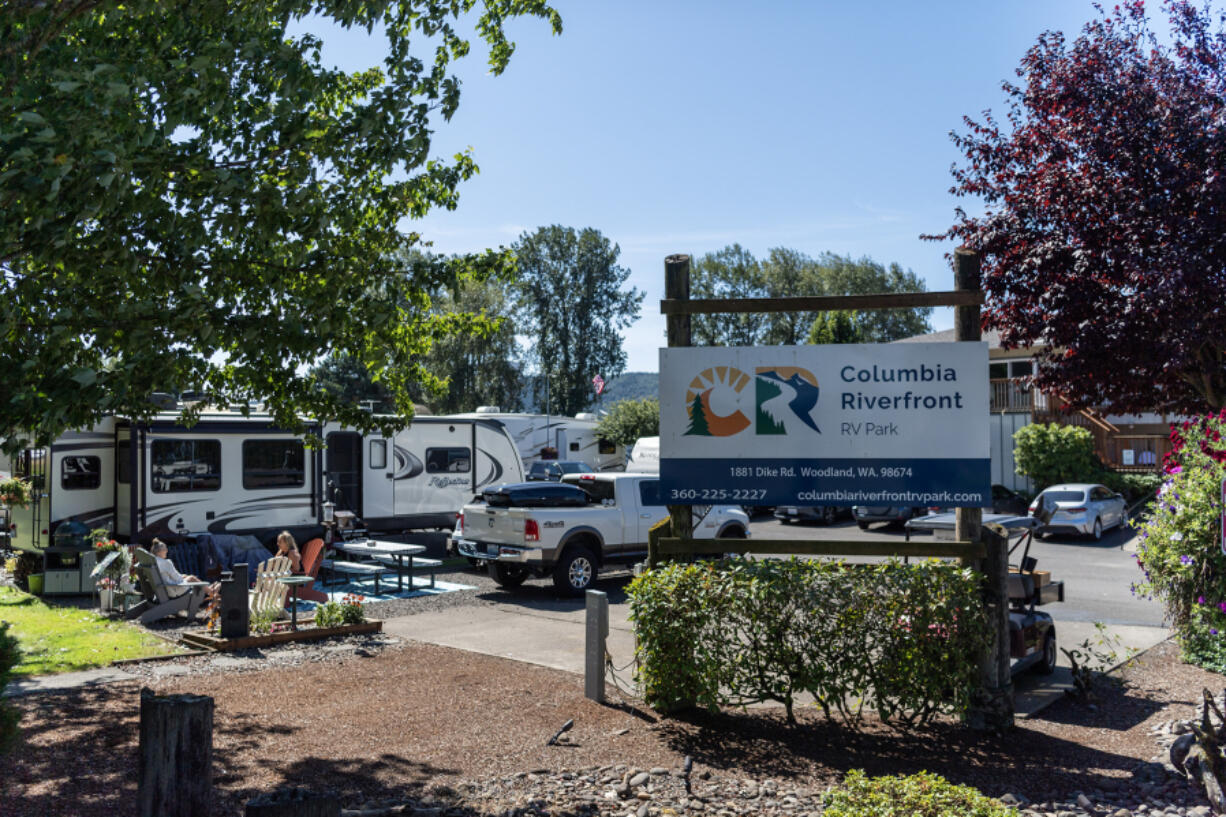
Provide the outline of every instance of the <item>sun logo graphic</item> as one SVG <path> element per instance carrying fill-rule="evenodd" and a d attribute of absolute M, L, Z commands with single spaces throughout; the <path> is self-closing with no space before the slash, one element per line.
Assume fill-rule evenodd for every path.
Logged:
<path fill-rule="evenodd" d="M 756 367 L 755 372 L 755 432 L 759 435 L 784 435 L 790 432 L 789 424 L 794 418 L 815 432 L 821 433 L 812 416 L 819 397 L 819 389 L 816 377 L 809 370 L 792 366 Z"/>
<path fill-rule="evenodd" d="M 735 435 L 752 425 L 751 420 L 738 408 L 742 392 L 752 379 L 749 375 L 734 367 L 717 366 L 703 371 L 692 380 L 686 390 L 686 402 L 690 423 L 684 435 L 725 437 Z"/>

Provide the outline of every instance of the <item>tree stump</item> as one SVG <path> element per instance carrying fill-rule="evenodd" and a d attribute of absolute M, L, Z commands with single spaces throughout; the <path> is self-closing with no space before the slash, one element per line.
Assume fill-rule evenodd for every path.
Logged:
<path fill-rule="evenodd" d="M 214 703 L 211 697 L 188 695 L 159 696 L 145 687 L 141 692 L 140 724 L 139 728 L 138 813 L 140 817 L 207 817 L 210 813 L 213 796 L 212 781 L 212 740 Z"/>
<path fill-rule="evenodd" d="M 303 789 L 288 788 L 257 796 L 245 805 L 244 817 L 340 817 L 340 801 L 336 796 L 311 792 Z"/>

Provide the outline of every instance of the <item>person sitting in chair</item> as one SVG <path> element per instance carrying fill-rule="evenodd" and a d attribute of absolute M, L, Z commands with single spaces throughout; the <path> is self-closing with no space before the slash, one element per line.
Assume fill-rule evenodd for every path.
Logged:
<path fill-rule="evenodd" d="M 301 556 L 293 536 L 289 531 L 282 531 L 278 536 L 276 542 L 277 549 L 276 556 L 283 556 L 289 558 L 291 563 L 291 572 L 295 574 L 301 573 Z"/>
<path fill-rule="evenodd" d="M 169 547 L 159 539 L 153 539 L 150 551 L 155 559 L 156 566 L 169 595 L 173 597 L 181 596 L 191 590 L 187 583 L 203 581 L 195 576 L 181 574 L 167 556 Z M 212 583 L 206 591 L 206 598 L 214 598 L 219 590 L 219 583 Z"/>

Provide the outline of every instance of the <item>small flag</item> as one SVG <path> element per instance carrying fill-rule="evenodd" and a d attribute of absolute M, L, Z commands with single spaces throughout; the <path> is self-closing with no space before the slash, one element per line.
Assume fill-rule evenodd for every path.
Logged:
<path fill-rule="evenodd" d="M 605 386 L 605 380 L 599 375 L 593 376 L 592 382 L 595 388 L 595 392 L 597 396 L 601 395 Z"/>

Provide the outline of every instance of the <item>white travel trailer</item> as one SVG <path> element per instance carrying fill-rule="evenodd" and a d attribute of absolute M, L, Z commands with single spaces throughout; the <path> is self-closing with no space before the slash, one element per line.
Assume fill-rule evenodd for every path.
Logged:
<path fill-rule="evenodd" d="M 660 465 L 659 444 L 659 436 L 639 438 L 632 447 L 626 468 L 627 472 L 643 472 L 658 473 Z"/>
<path fill-rule="evenodd" d="M 516 443 L 526 472 L 532 464 L 541 459 L 541 450 L 548 447 L 557 450 L 556 460 L 582 461 L 596 471 L 623 470 L 625 465 L 625 451 L 624 446 L 601 440 L 596 431 L 598 419 L 594 413 L 579 413 L 574 418 L 556 415 L 501 412 L 497 406 L 481 406 L 475 412 L 449 415 L 454 418 L 495 420 L 503 424 Z"/>
<path fill-rule="evenodd" d="M 274 427 L 268 417 L 206 411 L 190 429 L 179 424 L 177 413 L 160 413 L 151 423 L 134 423 L 124 418 L 108 418 L 90 430 L 71 432 L 53 442 L 48 456 L 30 450 L 17 470 L 45 487 L 43 499 L 27 512 L 26 529 L 19 528 L 14 543 L 20 546 L 37 536 L 45 546 L 61 522 L 74 519 L 92 529 L 110 527 L 119 540 L 147 542 L 156 536 L 180 532 L 261 533 L 282 529 L 316 529 L 322 521 L 323 503 L 330 498 L 339 510 L 353 511 L 372 532 L 452 526 L 457 510 L 484 486 L 523 480 L 523 468 L 514 443 L 500 423 L 477 419 L 416 417 L 411 426 L 388 438 L 375 434 L 365 436 L 333 424 L 309 424 L 309 430 L 324 439 L 323 449 L 307 449 L 304 437 Z"/>

